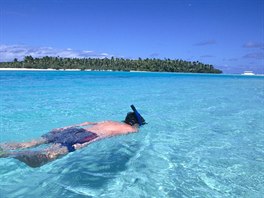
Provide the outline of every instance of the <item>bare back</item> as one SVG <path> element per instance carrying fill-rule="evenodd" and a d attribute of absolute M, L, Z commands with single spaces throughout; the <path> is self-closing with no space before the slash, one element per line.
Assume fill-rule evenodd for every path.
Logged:
<path fill-rule="evenodd" d="M 135 132 L 137 132 L 137 127 L 133 127 L 127 124 L 118 122 L 110 121 L 103 121 L 105 122 L 100 122 L 94 125 L 87 129 L 90 131 L 96 133 L 99 137 L 103 138 L 111 136 L 119 135 L 124 134 Z"/>

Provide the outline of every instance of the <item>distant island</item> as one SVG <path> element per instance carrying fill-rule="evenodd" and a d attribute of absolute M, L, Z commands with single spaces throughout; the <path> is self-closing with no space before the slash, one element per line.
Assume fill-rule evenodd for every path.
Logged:
<path fill-rule="evenodd" d="M 13 62 L 0 62 L 0 68 L 18 68 L 51 69 L 61 70 L 66 69 L 92 70 L 102 71 L 106 70 L 117 71 L 140 71 L 163 72 L 176 72 L 199 73 L 222 73 L 222 71 L 218 69 L 215 69 L 212 65 L 208 64 L 204 64 L 198 61 L 193 62 L 176 59 L 177 60 L 165 59 L 148 59 L 150 58 L 143 59 L 139 58 L 135 60 L 136 59 L 113 58 L 102 58 L 104 59 L 96 58 L 71 58 L 51 57 L 47 56 L 40 58 L 34 58 L 31 56 L 25 56 L 24 61 L 19 61 L 15 58 Z"/>

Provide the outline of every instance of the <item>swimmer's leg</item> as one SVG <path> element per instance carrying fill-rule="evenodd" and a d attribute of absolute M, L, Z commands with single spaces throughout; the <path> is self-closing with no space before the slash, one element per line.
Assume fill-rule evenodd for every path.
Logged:
<path fill-rule="evenodd" d="M 67 154 L 69 152 L 68 151 L 67 147 L 63 146 L 62 146 L 59 144 L 55 144 L 42 151 L 28 151 L 12 152 L 6 153 L 4 157 L 11 157 L 17 159 L 22 162 L 23 162 L 29 166 L 35 168 L 35 167 L 39 167 L 47 163 L 57 159 Z"/>
<path fill-rule="evenodd" d="M 14 150 L 18 149 L 29 148 L 39 146 L 39 145 L 48 143 L 47 139 L 41 137 L 41 138 L 27 142 L 23 142 L 11 143 L 2 143 L 0 144 L 0 148 L 2 148 L 4 150 Z"/>

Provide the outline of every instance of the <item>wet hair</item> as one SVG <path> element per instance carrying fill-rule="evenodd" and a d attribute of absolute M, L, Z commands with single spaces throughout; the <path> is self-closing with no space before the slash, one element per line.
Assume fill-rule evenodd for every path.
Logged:
<path fill-rule="evenodd" d="M 136 124 L 139 124 L 139 122 L 137 118 L 137 117 L 134 112 L 130 112 L 128 113 L 127 114 L 127 115 L 124 121 L 125 123 L 130 125 L 132 126 Z M 146 124 L 144 119 L 141 115 L 140 117 L 142 124 L 142 125 Z"/>

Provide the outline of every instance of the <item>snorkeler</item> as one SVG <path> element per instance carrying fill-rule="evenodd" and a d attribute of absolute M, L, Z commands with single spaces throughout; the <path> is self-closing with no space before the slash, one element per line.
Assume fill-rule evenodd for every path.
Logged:
<path fill-rule="evenodd" d="M 108 121 L 104 121 L 96 123 L 92 122 L 86 122 L 79 124 L 71 126 L 60 128 L 55 129 L 41 136 L 39 139 L 28 142 L 20 143 L 8 143 L 0 144 L 0 157 L 10 157 L 18 159 L 26 164 L 31 167 L 38 167 L 65 155 L 78 149 L 80 149 L 95 141 L 105 138 L 113 136 L 136 132 L 138 131 L 138 128 L 146 123 L 143 117 L 141 116 L 133 105 L 130 105 L 134 112 L 129 112 L 123 122 Z M 36 151 L 29 150 L 11 151 L 9 150 L 13 150 L 31 148 L 36 147 L 44 144 L 51 144 L 48 148 L 42 150 Z"/>

